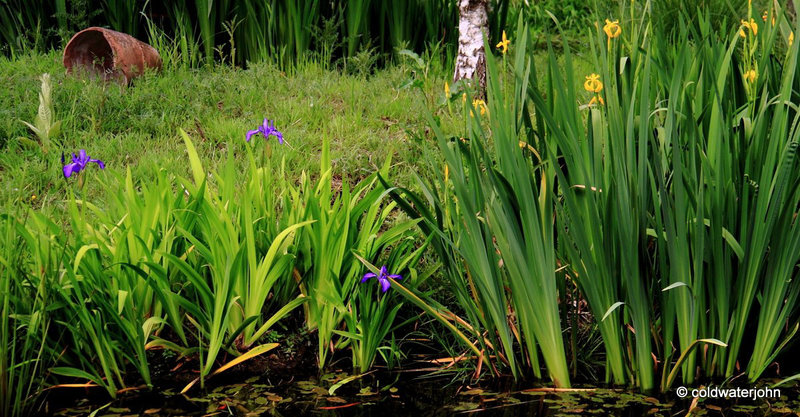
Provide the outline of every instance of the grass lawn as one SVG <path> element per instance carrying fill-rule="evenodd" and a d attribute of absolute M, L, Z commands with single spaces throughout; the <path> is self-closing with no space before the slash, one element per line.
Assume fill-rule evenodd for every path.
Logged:
<path fill-rule="evenodd" d="M 395 154 L 395 172 L 399 178 L 407 175 L 417 158 L 420 143 L 411 139 L 405 131 L 420 131 L 424 126 L 424 103 L 418 90 L 396 88 L 408 77 L 400 67 L 380 71 L 367 79 L 335 72 L 327 72 L 312 66 L 300 69 L 290 77 L 272 66 L 255 64 L 246 70 L 221 66 L 146 75 L 127 88 L 65 75 L 58 53 L 50 53 L 12 62 L 0 61 L 0 79 L 9 87 L 0 97 L 0 147 L 6 150 L 0 158 L 0 202 L 30 202 L 33 195 L 35 206 L 49 206 L 60 199 L 65 185 L 61 172 L 60 154 L 86 149 L 91 156 L 105 161 L 109 169 L 120 172 L 129 166 L 135 179 L 147 177 L 160 168 L 175 169 L 187 175 L 189 168 L 177 129 L 185 129 L 194 140 L 205 166 L 212 168 L 231 150 L 240 155 L 246 145 L 244 133 L 256 127 L 266 117 L 273 119 L 288 143 L 280 147 L 271 139 L 271 157 L 277 161 L 285 157 L 288 175 L 297 177 L 302 170 L 316 172 L 323 136 L 330 137 L 335 175 L 347 178 L 363 177 L 375 170 L 390 152 Z M 56 120 L 63 120 L 62 133 L 58 139 L 61 144 L 47 154 L 20 145 L 15 139 L 20 136 L 33 137 L 20 120 L 32 121 L 38 108 L 39 74 L 52 73 Z M 264 146 L 263 138 L 259 136 L 252 146 Z M 87 192 L 94 195 L 98 190 L 87 183 Z"/>
<path fill-rule="evenodd" d="M 82 149 L 107 163 L 107 170 L 122 173 L 129 167 L 135 180 L 151 176 L 156 170 L 164 168 L 188 176 L 189 168 L 178 130 L 183 129 L 193 138 L 205 166 L 213 170 L 231 148 L 238 156 L 244 152 L 246 131 L 254 128 L 266 117 L 273 119 L 289 145 L 280 147 L 271 138 L 270 154 L 276 168 L 284 157 L 289 178 L 299 178 L 301 171 L 316 173 L 323 136 L 330 138 L 334 176 L 355 180 L 374 172 L 389 153 L 393 154 L 394 180 L 399 184 L 414 185 L 410 173 L 424 166 L 419 163 L 423 141 L 416 139 L 427 135 L 426 109 L 444 101 L 443 85 L 450 75 L 449 70 L 432 70 L 425 83 L 425 96 L 417 89 L 401 87 L 413 76 L 410 69 L 401 64 L 377 71 L 366 77 L 325 70 L 314 64 L 305 65 L 288 75 L 270 64 L 253 64 L 244 70 L 222 65 L 193 70 L 166 70 L 158 74 L 147 74 L 126 87 L 66 75 L 57 51 L 45 55 L 35 54 L 12 61 L 0 58 L 0 80 L 8 87 L 0 97 L 0 185 L 0 205 L 20 207 L 30 205 L 48 212 L 62 199 L 66 184 L 61 174 L 61 149 L 67 155 Z M 49 155 L 20 144 L 17 137 L 35 137 L 21 121 L 32 121 L 36 114 L 41 73 L 50 73 L 53 78 L 53 98 L 57 121 L 62 119 L 62 131 Z M 437 114 L 455 134 L 461 121 L 459 106 L 453 106 L 453 114 L 440 107 Z M 101 189 L 89 181 L 85 190 L 89 198 L 96 197 Z M 577 59 L 576 73 L 591 73 L 591 65 Z M 261 136 L 252 146 L 264 146 Z"/>

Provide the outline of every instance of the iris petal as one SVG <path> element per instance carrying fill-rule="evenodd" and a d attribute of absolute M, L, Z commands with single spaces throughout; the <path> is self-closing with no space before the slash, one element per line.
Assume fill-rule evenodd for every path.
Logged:
<path fill-rule="evenodd" d="M 105 167 L 105 163 L 102 161 L 98 159 L 90 159 L 89 162 L 92 162 L 97 164 L 100 168 L 100 169 L 104 169 Z"/>
<path fill-rule="evenodd" d="M 255 130 L 251 130 L 247 132 L 246 137 L 246 141 L 248 141 L 249 142 L 252 136 L 260 132 L 261 131 L 257 129 Z"/>
<path fill-rule="evenodd" d="M 63 173 L 65 178 L 69 178 L 73 173 L 76 173 L 80 171 L 80 166 L 76 163 L 71 163 L 63 166 Z"/>
<path fill-rule="evenodd" d="M 377 277 L 376 276 L 376 274 L 372 273 L 368 273 L 364 275 L 361 281 L 362 283 L 365 282 L 371 278 Z"/>
<path fill-rule="evenodd" d="M 382 292 L 386 293 L 385 292 L 389 289 L 391 285 L 389 280 L 384 277 L 380 277 L 379 280 L 382 288 Z"/>

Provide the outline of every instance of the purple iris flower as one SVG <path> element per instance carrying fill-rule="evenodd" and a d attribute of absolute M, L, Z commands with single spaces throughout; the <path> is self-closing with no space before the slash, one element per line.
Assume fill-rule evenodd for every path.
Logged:
<path fill-rule="evenodd" d="M 278 140 L 279 144 L 283 144 L 283 137 L 282 133 L 275 128 L 274 121 L 271 121 L 265 118 L 262 125 L 257 128 L 258 129 L 248 131 L 246 135 L 246 141 L 250 141 L 251 137 L 256 134 L 262 134 L 267 140 L 271 134 L 271 136 L 275 136 Z"/>
<path fill-rule="evenodd" d="M 84 149 L 81 149 L 78 155 L 72 154 L 72 162 L 65 165 L 65 159 L 62 152 L 61 161 L 63 165 L 63 173 L 65 178 L 69 178 L 72 174 L 77 173 L 86 168 L 89 162 L 97 163 L 101 170 L 105 168 L 104 162 L 98 159 L 90 158 Z"/>
<path fill-rule="evenodd" d="M 389 289 L 391 284 L 388 278 L 391 278 L 397 280 L 402 279 L 401 275 L 392 274 L 388 274 L 386 266 L 385 265 L 380 268 L 380 273 L 377 275 L 371 272 L 364 275 L 361 281 L 363 283 L 372 278 L 378 277 L 377 278 L 381 286 L 384 293 Z"/>

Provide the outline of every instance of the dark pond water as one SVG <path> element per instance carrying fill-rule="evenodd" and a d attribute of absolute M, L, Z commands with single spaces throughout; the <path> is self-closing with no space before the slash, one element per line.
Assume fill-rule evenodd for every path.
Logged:
<path fill-rule="evenodd" d="M 81 416 L 95 412 L 95 416 L 119 417 L 136 416 L 285 416 L 307 415 L 318 416 L 444 416 L 448 415 L 479 416 L 570 416 L 588 415 L 629 417 L 649 416 L 685 416 L 691 407 L 693 416 L 800 416 L 800 392 L 797 387 L 783 388 L 780 397 L 766 400 L 741 399 L 737 401 L 707 399 L 693 403 L 692 399 L 681 399 L 674 393 L 656 397 L 609 389 L 578 389 L 568 392 L 556 392 L 543 388 L 514 386 L 497 382 L 480 386 L 466 386 L 452 383 L 448 377 L 424 378 L 384 374 L 355 377 L 341 371 L 318 377 L 276 380 L 254 377 L 241 382 L 207 386 L 204 393 L 197 389 L 184 396 L 172 390 L 166 390 L 128 394 L 111 404 L 96 400 L 82 399 L 65 404 L 62 398 L 60 407 L 47 413 L 56 416 Z"/>

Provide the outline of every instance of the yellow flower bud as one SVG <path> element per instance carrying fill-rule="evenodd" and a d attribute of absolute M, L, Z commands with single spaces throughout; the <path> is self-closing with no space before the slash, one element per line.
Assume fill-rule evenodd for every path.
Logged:
<path fill-rule="evenodd" d="M 473 101 L 473 107 L 474 107 L 479 110 L 481 115 L 485 115 L 488 111 L 486 104 L 483 100 L 477 99 Z"/>
<path fill-rule="evenodd" d="M 743 74 L 743 78 L 746 80 L 751 84 L 755 82 L 757 78 L 757 73 L 755 70 L 751 69 Z"/>
<path fill-rule="evenodd" d="M 603 83 L 599 79 L 599 75 L 594 73 L 585 77 L 586 79 L 584 86 L 585 89 L 590 92 L 599 93 L 603 88 Z"/>
<path fill-rule="evenodd" d="M 592 98 L 588 104 L 589 106 L 594 105 L 598 103 L 601 105 L 605 105 L 604 100 L 599 94 Z"/>

